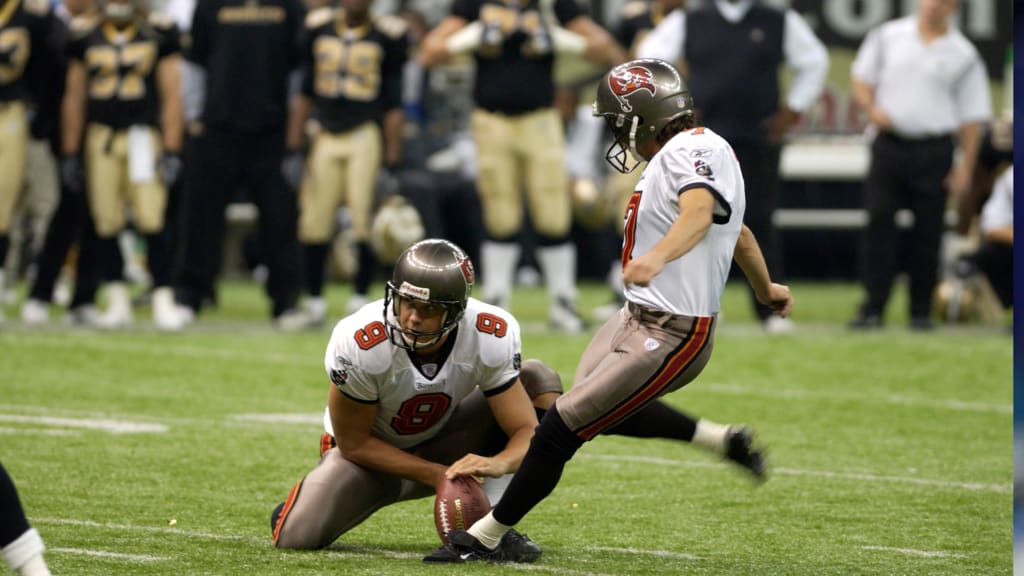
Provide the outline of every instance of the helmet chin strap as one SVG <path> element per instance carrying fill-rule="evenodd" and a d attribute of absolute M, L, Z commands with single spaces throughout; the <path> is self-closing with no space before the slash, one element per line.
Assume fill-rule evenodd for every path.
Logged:
<path fill-rule="evenodd" d="M 639 123 L 639 117 L 634 115 L 633 117 L 629 134 L 629 150 L 637 160 L 643 158 L 638 152 L 636 146 L 636 133 Z"/>

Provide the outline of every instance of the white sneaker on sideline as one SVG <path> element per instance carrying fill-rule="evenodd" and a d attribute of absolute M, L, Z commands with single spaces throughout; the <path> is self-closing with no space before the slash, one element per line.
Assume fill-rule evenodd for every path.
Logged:
<path fill-rule="evenodd" d="M 96 327 L 113 330 L 130 326 L 134 321 L 131 303 L 131 298 L 126 284 L 122 282 L 114 282 L 106 286 L 107 309 L 96 320 Z"/>
<path fill-rule="evenodd" d="M 777 315 L 772 315 L 764 320 L 763 325 L 766 332 L 770 334 L 786 334 L 794 332 L 796 328 L 796 326 L 791 319 L 782 317 Z"/>
<path fill-rule="evenodd" d="M 101 314 L 99 310 L 93 305 L 89 304 L 70 309 L 65 313 L 63 321 L 65 325 L 76 327 L 98 327 L 98 320 Z"/>
<path fill-rule="evenodd" d="M 20 312 L 20 318 L 22 323 L 29 326 L 41 326 L 47 324 L 49 320 L 49 304 L 42 301 L 30 298 L 25 301 L 22 306 Z"/>
<path fill-rule="evenodd" d="M 571 334 L 582 332 L 585 328 L 584 322 L 576 310 L 575 302 L 565 297 L 557 297 L 552 304 L 549 313 L 549 321 L 551 328 L 556 331 Z"/>
<path fill-rule="evenodd" d="M 352 314 L 360 309 L 370 301 L 366 295 L 353 293 L 349 298 L 346 304 L 346 315 Z"/>
<path fill-rule="evenodd" d="M 182 330 L 185 324 L 185 321 L 179 307 L 176 303 L 171 288 L 164 286 L 154 290 L 152 296 L 152 314 L 154 324 L 157 330 L 175 332 Z"/>
<path fill-rule="evenodd" d="M 304 310 L 297 308 L 292 308 L 285 311 L 273 319 L 273 323 L 276 328 L 284 332 L 296 332 L 304 330 L 310 327 L 311 323 L 311 319 L 308 313 Z"/>
<path fill-rule="evenodd" d="M 322 326 L 325 323 L 327 314 L 327 305 L 325 300 L 321 297 L 311 297 L 304 301 L 303 306 L 310 320 L 310 328 Z"/>

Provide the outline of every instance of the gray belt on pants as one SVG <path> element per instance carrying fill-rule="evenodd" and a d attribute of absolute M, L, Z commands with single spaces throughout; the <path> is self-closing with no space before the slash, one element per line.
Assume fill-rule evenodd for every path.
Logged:
<path fill-rule="evenodd" d="M 666 329 L 675 331 L 688 332 L 692 329 L 694 322 L 696 318 L 692 316 L 676 315 L 670 312 L 651 308 L 640 305 L 630 301 L 627 304 L 627 310 L 632 316 L 638 320 L 656 324 Z"/>

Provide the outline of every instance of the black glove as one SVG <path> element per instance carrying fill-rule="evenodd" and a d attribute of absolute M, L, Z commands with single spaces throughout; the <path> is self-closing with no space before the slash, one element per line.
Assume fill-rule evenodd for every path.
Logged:
<path fill-rule="evenodd" d="M 81 160 L 77 155 L 72 156 L 65 156 L 60 159 L 60 176 L 62 186 L 68 191 L 74 194 L 80 194 L 84 192 L 85 188 L 85 180 L 84 171 Z"/>
<path fill-rule="evenodd" d="M 158 168 L 158 172 L 162 182 L 167 189 L 172 188 L 178 181 L 181 176 L 183 168 L 183 162 L 181 156 L 175 153 L 164 153 L 159 161 Z"/>
<path fill-rule="evenodd" d="M 401 188 L 397 172 L 392 168 L 382 165 L 378 172 L 377 178 L 375 182 L 375 194 L 378 200 L 386 198 L 399 193 Z"/>
<path fill-rule="evenodd" d="M 281 165 L 281 172 L 287 184 L 294 190 L 298 190 L 301 184 L 304 167 L 304 158 L 301 151 L 295 150 L 286 153 Z"/>

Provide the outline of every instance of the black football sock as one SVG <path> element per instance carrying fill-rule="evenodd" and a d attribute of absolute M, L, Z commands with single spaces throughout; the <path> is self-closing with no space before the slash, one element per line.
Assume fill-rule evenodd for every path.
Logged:
<path fill-rule="evenodd" d="M 9 245 L 9 240 L 7 234 L 0 234 L 0 270 L 2 270 L 5 263 Z"/>
<path fill-rule="evenodd" d="M 120 282 L 124 280 L 124 261 L 121 254 L 117 236 L 99 237 L 96 244 L 96 262 L 100 277 L 102 282 Z"/>
<path fill-rule="evenodd" d="M 30 529 L 14 485 L 5 468 L 0 463 L 0 549 L 5 547 Z"/>
<path fill-rule="evenodd" d="M 320 297 L 322 294 L 325 272 L 324 274 L 325 263 L 328 252 L 328 246 L 325 242 L 320 244 L 307 244 L 303 246 L 305 279 L 307 293 L 314 297 Z M 360 261 L 360 268 L 362 264 Z"/>
<path fill-rule="evenodd" d="M 357 243 L 358 267 L 353 284 L 353 290 L 355 294 L 366 295 L 373 278 L 377 262 L 371 246 L 368 242 L 361 241 Z"/>
<path fill-rule="evenodd" d="M 156 288 L 170 286 L 171 282 L 171 251 L 167 236 L 163 232 L 159 232 L 145 235 L 147 251 L 147 260 L 149 271 L 152 277 L 153 285 Z"/>
<path fill-rule="evenodd" d="M 677 410 L 659 400 L 649 404 L 625 420 L 602 432 L 604 434 L 618 435 L 641 438 L 664 438 L 689 442 L 693 439 L 697 425 L 697 420 Z"/>
<path fill-rule="evenodd" d="M 583 441 L 570 430 L 562 420 L 554 405 L 546 414 L 536 431 L 527 453 L 498 504 L 492 511 L 493 518 L 499 523 L 512 526 L 518 523 L 531 509 L 548 496 L 558 483 L 565 465 L 582 445 Z"/>

